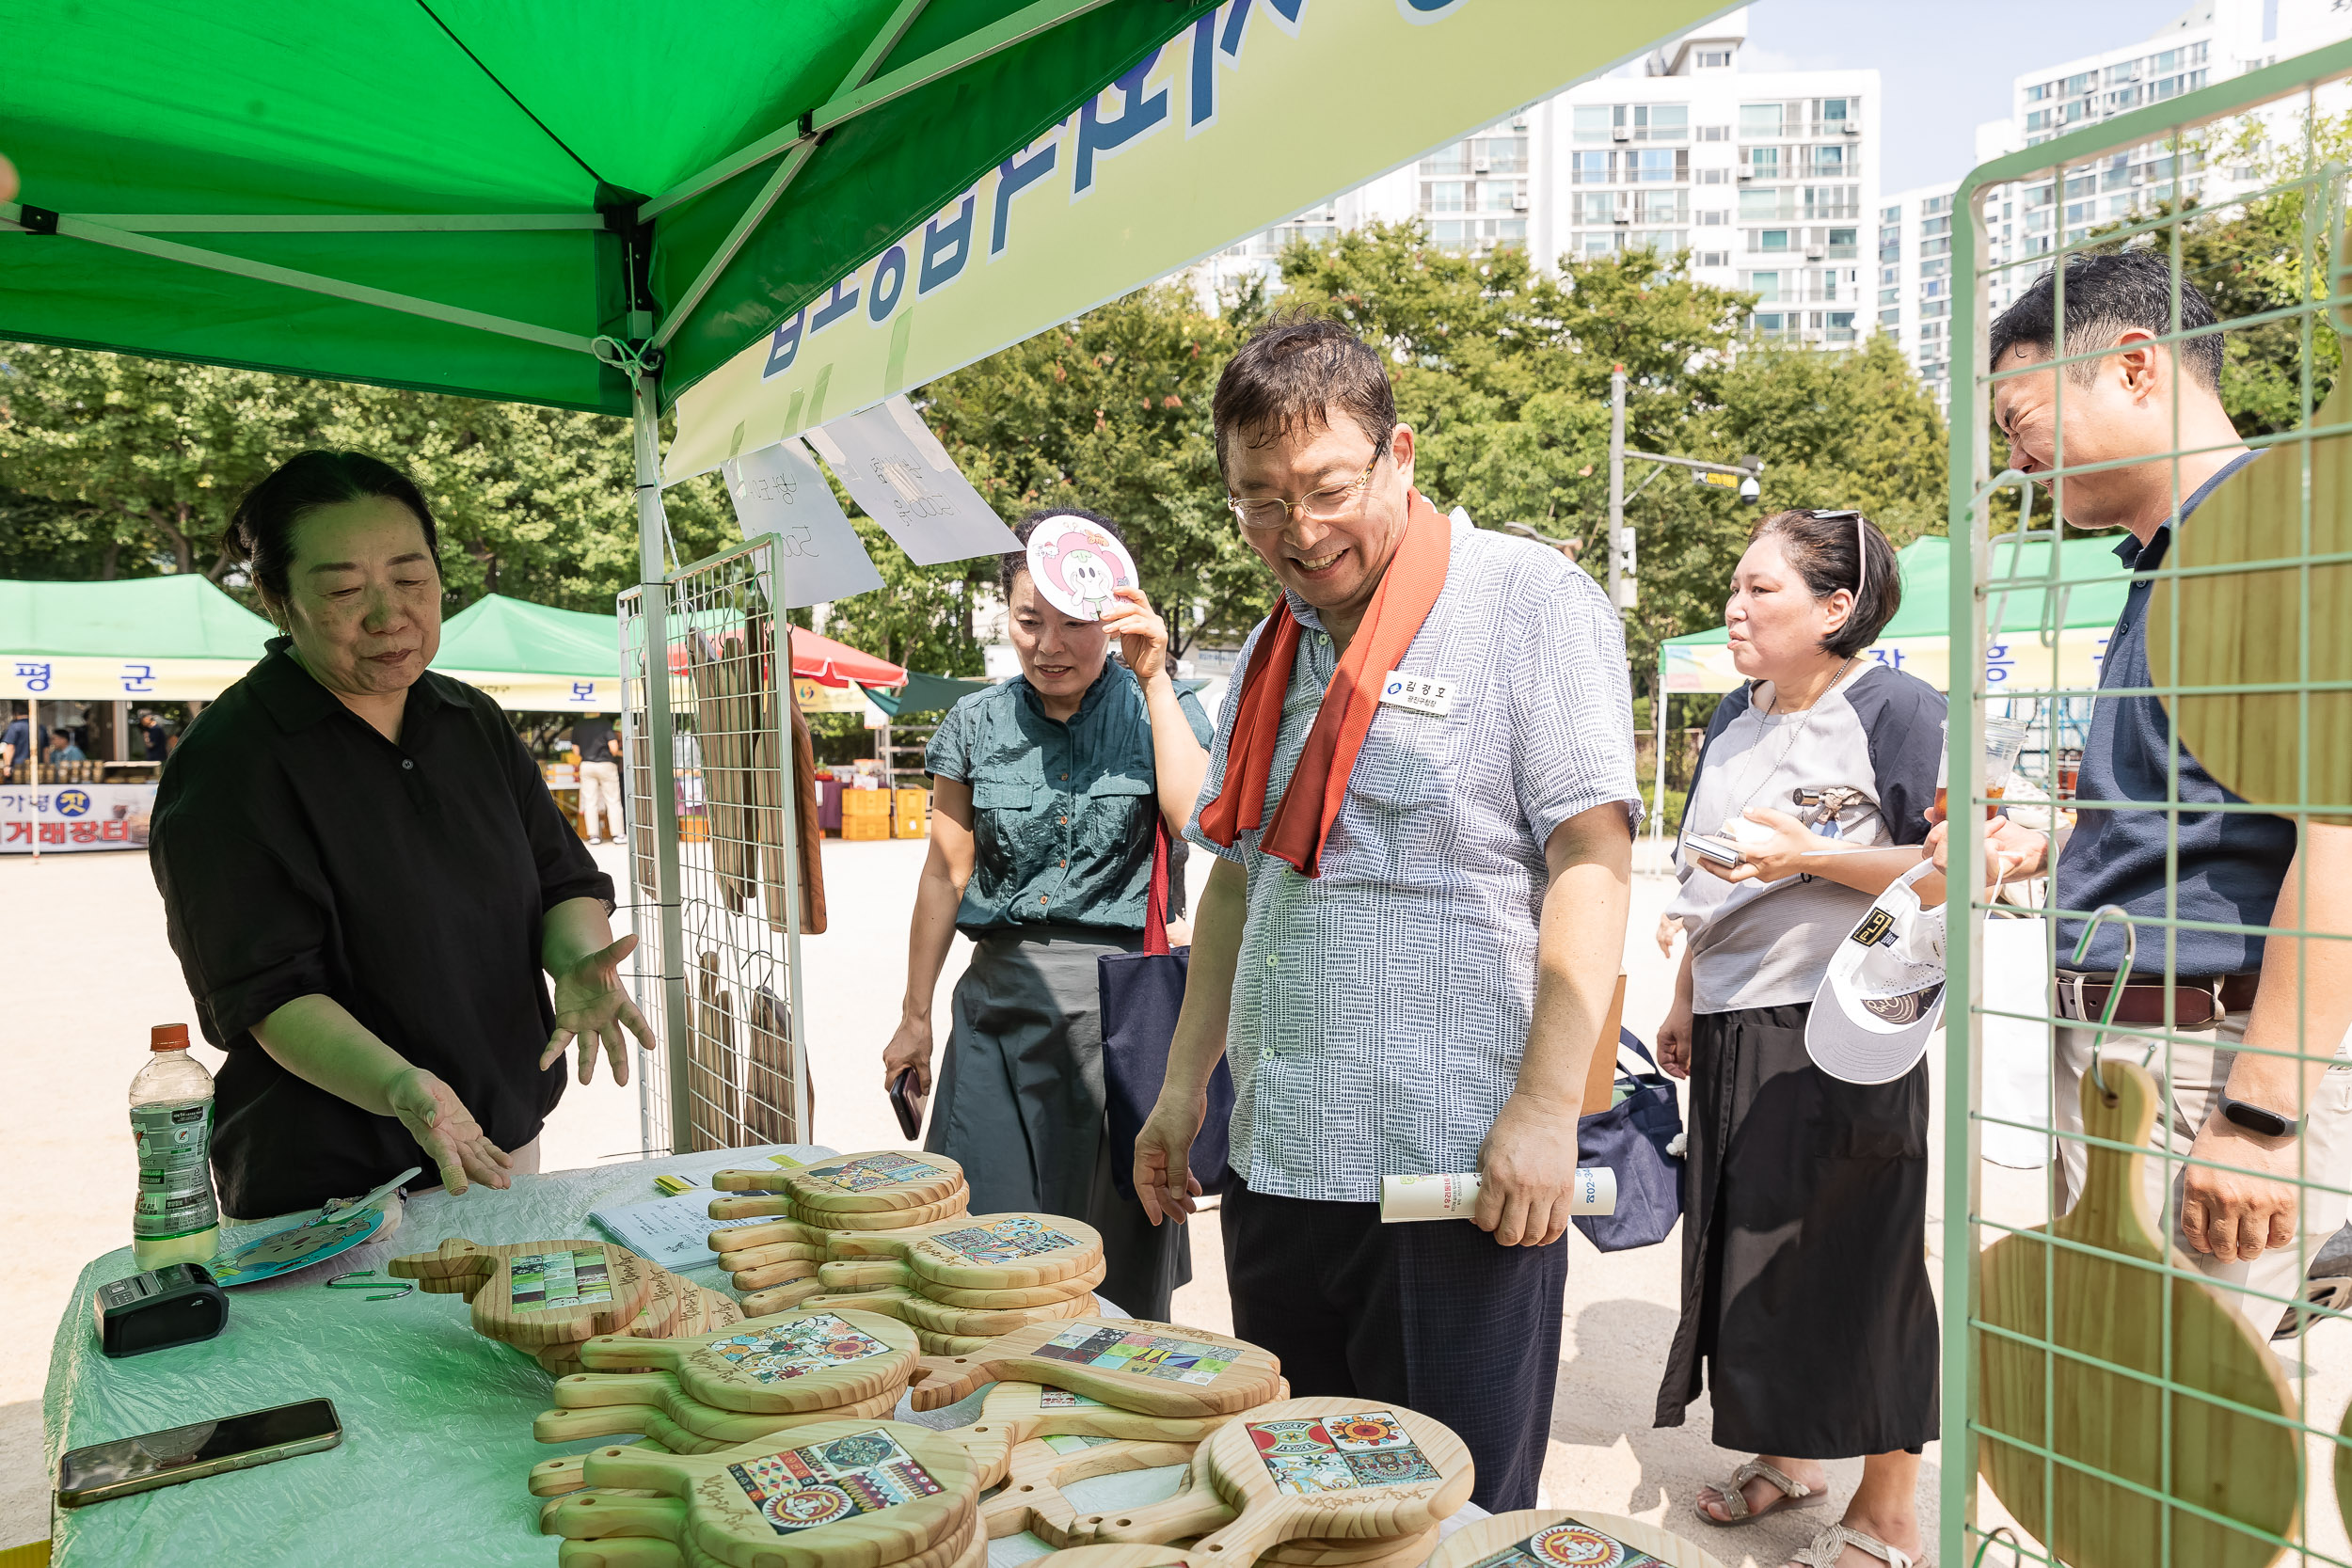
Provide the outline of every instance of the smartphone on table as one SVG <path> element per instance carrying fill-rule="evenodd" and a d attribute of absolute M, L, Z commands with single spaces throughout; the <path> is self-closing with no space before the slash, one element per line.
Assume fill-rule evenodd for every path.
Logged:
<path fill-rule="evenodd" d="M 72 1449 L 60 1461 L 56 1496 L 61 1506 L 76 1507 L 339 1446 L 343 1436 L 332 1401 L 317 1399 Z"/>

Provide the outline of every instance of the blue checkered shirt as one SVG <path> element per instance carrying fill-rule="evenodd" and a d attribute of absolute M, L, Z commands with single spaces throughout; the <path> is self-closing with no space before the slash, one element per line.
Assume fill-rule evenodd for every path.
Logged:
<path fill-rule="evenodd" d="M 1371 725 L 1312 880 L 1260 851 L 1254 830 L 1225 850 L 1204 839 L 1197 811 L 1186 836 L 1248 871 L 1248 907 L 1226 1042 L 1238 1095 L 1231 1128 L 1232 1165 L 1255 1191 L 1326 1201 L 1376 1201 L 1382 1174 L 1471 1172 L 1486 1134 L 1514 1085 L 1531 1023 L 1548 838 L 1561 823 L 1593 807 L 1618 801 L 1639 821 L 1629 687 L 1621 626 L 1594 580 L 1557 553 L 1534 543 L 1454 525 L 1445 586 L 1398 670 L 1453 683 L 1452 705 L 1444 718 L 1383 705 Z M 1287 690 L 1267 797 L 1268 814 L 1288 784 L 1338 659 L 1311 608 L 1290 597 L 1304 630 Z M 1220 791 L 1245 673 L 1266 629 L 1262 623 L 1247 643 L 1222 706 L 1200 801 Z"/>

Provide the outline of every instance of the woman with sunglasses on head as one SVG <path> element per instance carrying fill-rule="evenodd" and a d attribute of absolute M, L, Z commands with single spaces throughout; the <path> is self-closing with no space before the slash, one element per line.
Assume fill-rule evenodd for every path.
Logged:
<path fill-rule="evenodd" d="M 1661 1390 L 1656 1424 L 1676 1427 L 1704 1381 L 1711 1395 L 1714 1442 L 1757 1456 L 1695 1499 L 1702 1519 L 1725 1526 L 1827 1499 L 1823 1461 L 1865 1455 L 1864 1480 L 1843 1515 L 1796 1560 L 1822 1568 L 1907 1568 L 1922 1548 L 1914 1497 L 1922 1446 L 1937 1434 L 1937 1323 L 1924 1260 L 1929 1089 L 1926 1065 L 1885 1085 L 1848 1085 L 1814 1067 L 1805 1048 L 1806 1016 L 1835 951 L 1882 891 L 1921 859 L 1941 757 L 1946 699 L 1921 680 L 1865 656 L 1901 601 L 1897 558 L 1886 539 L 1858 512 L 1782 511 L 1759 522 L 1736 570 L 1725 614 L 1732 660 L 1748 684 L 1725 696 L 1709 723 L 1686 811 L 1678 893 L 1670 909 L 1689 933 L 1673 1006 L 1658 1035 L 1665 1070 L 1691 1079 L 1681 1319 Z M 1739 847 L 1729 864 L 1696 851 L 1687 840 L 1700 834 Z"/>

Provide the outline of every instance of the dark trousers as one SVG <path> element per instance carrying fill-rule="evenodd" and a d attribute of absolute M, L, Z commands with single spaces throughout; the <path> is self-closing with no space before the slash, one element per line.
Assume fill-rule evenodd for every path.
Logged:
<path fill-rule="evenodd" d="M 1496 1513 L 1534 1507 L 1546 1450 L 1557 1371 L 1567 1256 L 1565 1240 L 1544 1248 L 1502 1246 L 1467 1220 L 1382 1225 L 1376 1203 L 1315 1201 L 1255 1193 L 1237 1180 L 1222 1197 L 1221 1227 L 1236 1336 L 1276 1354 L 1295 1397 L 1343 1396 L 1406 1407 L 1443 1422 L 1465 1441 L 1477 1465 L 1472 1501 Z"/>

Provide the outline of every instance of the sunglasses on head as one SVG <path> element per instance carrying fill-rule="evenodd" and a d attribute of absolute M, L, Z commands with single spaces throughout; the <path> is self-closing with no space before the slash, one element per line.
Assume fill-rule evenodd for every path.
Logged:
<path fill-rule="evenodd" d="M 1817 521 L 1833 521 L 1851 517 L 1855 524 L 1858 567 L 1858 578 L 1854 593 L 1857 603 L 1867 580 L 1867 561 L 1864 514 L 1858 510 L 1845 509 L 1809 509 L 1806 515 Z"/>

